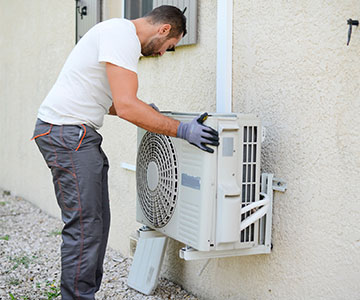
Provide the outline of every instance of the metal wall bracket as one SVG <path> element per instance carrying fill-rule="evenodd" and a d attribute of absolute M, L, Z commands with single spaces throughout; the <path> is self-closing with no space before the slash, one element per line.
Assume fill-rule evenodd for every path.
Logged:
<path fill-rule="evenodd" d="M 286 182 L 282 179 L 274 178 L 273 174 L 263 173 L 261 176 L 261 192 L 269 197 L 270 203 L 269 210 L 264 218 L 260 220 L 261 236 L 259 245 L 249 248 L 244 248 L 228 250 L 200 251 L 192 248 L 193 247 L 186 246 L 179 251 L 179 255 L 181 259 L 188 260 L 195 260 L 215 258 L 229 257 L 236 256 L 255 255 L 260 254 L 267 254 L 271 253 L 272 246 L 271 241 L 272 214 L 273 192 L 276 191 L 285 192 L 287 188 Z"/>
<path fill-rule="evenodd" d="M 272 189 L 276 191 L 283 192 L 285 192 L 287 188 L 287 184 L 283 179 L 273 178 L 272 183 Z"/>
<path fill-rule="evenodd" d="M 165 235 L 160 232 L 157 231 L 149 227 L 144 225 L 145 226 L 143 226 L 137 230 L 137 234 L 139 238 L 151 238 L 162 237 L 166 237 Z"/>

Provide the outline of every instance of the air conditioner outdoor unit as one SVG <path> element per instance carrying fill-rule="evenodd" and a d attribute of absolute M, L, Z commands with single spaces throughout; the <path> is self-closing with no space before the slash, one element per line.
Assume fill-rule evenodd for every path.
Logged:
<path fill-rule="evenodd" d="M 136 169 L 137 189 L 136 220 L 146 226 L 138 230 L 139 238 L 128 280 L 129 286 L 147 295 L 151 294 L 155 289 L 163 260 L 168 236 L 186 245 L 180 251 L 180 257 L 186 260 L 191 260 L 271 253 L 271 235 L 273 190 L 286 191 L 286 182 L 273 178 L 273 174 L 260 174 L 260 160 L 262 132 L 260 119 L 254 115 L 244 114 L 210 114 L 204 124 L 210 126 L 219 132 L 220 144 L 212 154 L 203 151 L 183 140 L 152 133 L 138 129 L 138 149 Z M 163 114 L 184 122 L 189 122 L 200 114 L 163 112 Z"/>
<path fill-rule="evenodd" d="M 261 123 L 259 118 L 253 115 L 232 113 L 230 114 L 211 114 L 204 124 L 218 130 L 220 139 L 220 144 L 213 154 L 208 153 L 201 150 L 181 139 L 156 134 L 139 129 L 138 134 L 138 152 L 136 169 L 137 189 L 137 221 L 198 251 L 224 251 L 256 247 L 260 245 L 263 253 L 270 252 L 270 243 L 265 246 L 266 216 L 269 211 L 270 202 L 268 198 L 260 199 L 260 163 L 261 141 Z M 169 112 L 164 114 L 184 122 L 189 122 L 199 114 L 188 113 L 173 113 Z"/>

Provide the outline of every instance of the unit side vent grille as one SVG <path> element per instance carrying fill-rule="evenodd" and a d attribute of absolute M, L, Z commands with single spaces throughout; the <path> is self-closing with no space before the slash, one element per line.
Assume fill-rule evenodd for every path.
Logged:
<path fill-rule="evenodd" d="M 156 228 L 164 227 L 170 220 L 174 213 L 177 199 L 178 189 L 178 173 L 177 158 L 174 145 L 169 137 L 167 136 L 147 132 L 143 137 L 140 144 L 137 159 L 137 191 L 140 205 L 143 212 L 148 221 Z"/>
<path fill-rule="evenodd" d="M 242 208 L 253 202 L 257 201 L 256 197 L 257 193 L 256 188 L 256 180 L 258 176 L 256 168 L 257 162 L 258 127 L 256 126 L 244 126 L 243 131 L 243 155 L 242 166 L 243 170 L 242 187 Z M 254 233 L 255 231 L 254 224 L 241 231 L 240 242 L 254 242 Z M 241 221 L 250 216 L 251 214 L 251 210 L 241 216 Z"/>

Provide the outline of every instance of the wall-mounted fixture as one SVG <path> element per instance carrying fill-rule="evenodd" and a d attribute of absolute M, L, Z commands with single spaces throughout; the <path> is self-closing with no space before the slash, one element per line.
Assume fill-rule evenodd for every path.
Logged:
<path fill-rule="evenodd" d="M 197 43 L 197 0 L 124 0 L 124 4 L 123 13 L 124 17 L 128 19 L 133 19 L 138 18 L 143 16 L 154 8 L 158 7 L 162 5 L 170 5 L 175 6 L 182 10 L 187 19 L 187 35 L 179 42 L 177 46 L 195 44 Z M 185 7 L 187 9 L 184 11 Z"/>
<path fill-rule="evenodd" d="M 102 21 L 102 0 L 75 0 L 76 4 L 76 44 L 86 32 L 97 23 Z"/>
<path fill-rule="evenodd" d="M 348 19 L 347 22 L 347 23 L 349 26 L 348 33 L 348 37 L 347 46 L 349 45 L 351 37 L 352 31 L 352 26 L 359 26 L 359 21 L 357 20 Z"/>
<path fill-rule="evenodd" d="M 128 281 L 129 286 L 145 294 L 151 294 L 156 287 L 168 237 L 172 238 L 186 245 L 179 253 L 180 257 L 186 260 L 194 260 L 258 254 L 269 254 L 272 248 L 271 239 L 273 190 L 286 191 L 286 185 L 284 181 L 274 178 L 272 174 L 260 174 L 261 142 L 261 120 L 254 115 L 230 113 L 232 114 L 210 114 L 205 124 L 219 131 L 220 144 L 213 154 L 202 151 L 182 140 L 147 132 L 142 129 L 138 129 L 138 150 L 136 170 L 137 191 L 136 214 L 137 221 L 146 226 L 139 230 L 139 237 Z M 162 112 L 166 115 L 183 122 L 190 122 L 198 114 L 186 113 Z"/>

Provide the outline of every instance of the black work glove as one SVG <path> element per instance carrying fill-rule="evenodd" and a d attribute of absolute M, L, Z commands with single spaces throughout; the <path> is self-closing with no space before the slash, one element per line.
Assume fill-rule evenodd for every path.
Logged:
<path fill-rule="evenodd" d="M 187 140 L 189 143 L 194 145 L 201 149 L 210 153 L 212 153 L 215 151 L 211 148 L 206 146 L 206 144 L 217 146 L 219 145 L 219 139 L 218 132 L 212 128 L 208 126 L 202 124 L 207 118 L 209 114 L 205 113 L 195 118 L 189 123 L 185 123 L 181 122 L 177 130 L 177 137 Z"/>

